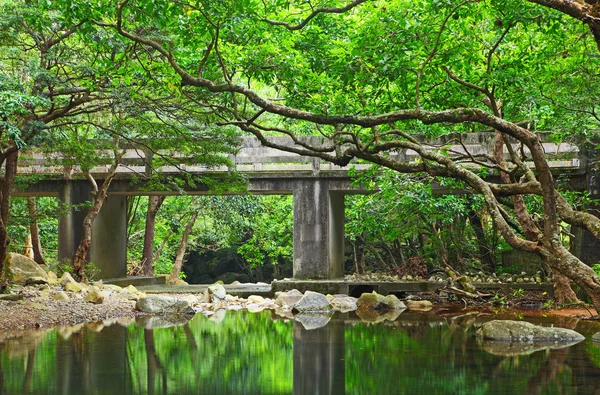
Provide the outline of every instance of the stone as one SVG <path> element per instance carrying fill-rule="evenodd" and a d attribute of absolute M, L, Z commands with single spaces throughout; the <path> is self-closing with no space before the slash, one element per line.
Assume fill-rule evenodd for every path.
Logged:
<path fill-rule="evenodd" d="M 329 312 L 334 310 L 324 294 L 311 291 L 306 291 L 303 297 L 294 305 L 294 309 L 301 313 Z"/>
<path fill-rule="evenodd" d="M 371 310 L 382 309 L 386 305 L 386 301 L 385 296 L 379 294 L 374 291 L 371 293 L 365 293 L 361 294 L 357 301 L 357 309 L 362 310 Z"/>
<path fill-rule="evenodd" d="M 429 301 L 425 300 L 409 300 L 406 304 L 409 310 L 424 311 L 428 311 L 432 309 L 433 308 L 433 304 Z"/>
<path fill-rule="evenodd" d="M 16 301 L 23 300 L 23 298 L 24 298 L 22 294 L 0 294 L 0 301 Z"/>
<path fill-rule="evenodd" d="M 389 295 L 385 296 L 387 306 L 392 310 L 404 310 L 408 307 L 394 295 Z"/>
<path fill-rule="evenodd" d="M 528 322 L 522 321 L 500 320 L 494 320 L 485 323 L 477 330 L 476 335 L 480 338 L 484 340 L 519 341 L 524 342 L 545 341 L 558 342 L 584 340 L 584 336 L 575 331 L 569 329 L 556 327 L 546 327 L 538 326 Z"/>
<path fill-rule="evenodd" d="M 597 333 L 592 336 L 592 340 L 596 342 L 600 342 L 600 332 Z"/>
<path fill-rule="evenodd" d="M 513 342 L 489 340 L 483 340 L 479 339 L 480 344 L 485 351 L 493 355 L 509 357 L 521 355 L 528 355 L 541 350 L 554 350 L 569 347 L 580 342 L 580 341 L 551 342 L 547 341 L 533 342 L 527 342 L 517 341 Z"/>
<path fill-rule="evenodd" d="M 104 284 L 104 288 L 105 290 L 109 290 L 115 292 L 121 292 L 123 288 L 119 286 L 112 284 Z"/>
<path fill-rule="evenodd" d="M 155 296 L 153 295 L 137 300 L 135 308 L 139 311 L 151 314 L 173 314 L 194 315 L 195 313 L 193 309 L 187 301 L 165 296 Z"/>
<path fill-rule="evenodd" d="M 87 302 L 94 304 L 102 304 L 104 301 L 105 297 L 105 293 L 102 291 L 91 291 L 85 296 L 84 300 Z"/>
<path fill-rule="evenodd" d="M 67 293 L 63 291 L 59 291 L 53 296 L 53 300 L 58 301 L 68 301 L 69 299 L 69 297 Z"/>
<path fill-rule="evenodd" d="M 64 286 L 64 290 L 68 292 L 81 292 L 82 290 L 82 289 L 81 285 L 75 282 L 67 282 Z"/>
<path fill-rule="evenodd" d="M 226 295 L 226 291 L 223 285 L 221 284 L 216 283 L 209 286 L 208 289 L 209 294 L 218 299 L 222 300 L 224 299 Z"/>
<path fill-rule="evenodd" d="M 305 330 L 312 330 L 320 328 L 327 325 L 331 319 L 332 315 L 330 314 L 298 314 L 293 318 L 297 321 L 301 323 Z"/>
<path fill-rule="evenodd" d="M 5 268 L 12 283 L 17 284 L 24 284 L 27 278 L 39 277 L 47 279 L 48 275 L 35 261 L 23 255 L 15 253 L 9 253 L 6 258 L 5 263 Z"/>
<path fill-rule="evenodd" d="M 188 317 L 179 315 L 172 316 L 149 316 L 137 317 L 135 321 L 137 325 L 145 329 L 161 329 L 174 327 L 178 326 L 182 326 L 188 323 L 189 321 Z"/>
<path fill-rule="evenodd" d="M 225 309 L 219 309 L 215 311 L 213 315 L 210 316 L 209 320 L 214 322 L 216 323 L 220 323 L 225 319 L 227 310 Z"/>
<path fill-rule="evenodd" d="M 282 292 L 277 295 L 275 302 L 277 304 L 280 306 L 293 306 L 304 296 L 301 292 L 296 289 L 291 290 L 286 292 Z"/>
<path fill-rule="evenodd" d="M 136 287 L 130 284 L 129 286 L 128 284 L 128 286 L 123 289 L 125 289 L 130 292 L 134 293 L 138 293 L 139 292 Z"/>
<path fill-rule="evenodd" d="M 339 311 L 343 313 L 357 310 L 357 298 L 345 295 L 335 295 L 330 299 L 330 303 L 334 309 L 334 310 Z"/>
<path fill-rule="evenodd" d="M 48 284 L 53 285 L 57 285 L 58 283 L 58 278 L 56 274 L 52 271 L 48 271 L 47 273 L 48 279 Z"/>
<path fill-rule="evenodd" d="M 35 277 L 28 277 L 25 281 L 25 285 L 39 285 L 43 284 L 47 285 L 48 283 L 48 279 L 43 277 L 33 276 Z"/>
<path fill-rule="evenodd" d="M 257 313 L 262 311 L 265 310 L 266 307 L 264 305 L 260 304 L 252 303 L 247 303 L 246 306 L 247 311 L 251 313 Z"/>
<path fill-rule="evenodd" d="M 236 280 L 234 281 L 229 285 L 240 285 L 241 283 L 240 281 Z"/>
<path fill-rule="evenodd" d="M 252 295 L 247 298 L 247 303 L 258 304 L 264 303 L 265 301 L 265 300 L 262 296 L 256 295 Z"/>
<path fill-rule="evenodd" d="M 103 290 L 104 288 L 104 284 L 102 280 L 98 280 L 93 283 L 93 286 L 97 287 L 99 290 Z"/>
<path fill-rule="evenodd" d="M 358 299 L 356 303 L 359 310 L 402 310 L 406 309 L 406 305 L 402 302 L 394 295 L 383 296 L 375 292 L 370 293 L 363 293 Z"/>
<path fill-rule="evenodd" d="M 77 283 L 75 279 L 72 277 L 70 273 L 66 272 L 64 272 L 62 276 L 58 279 L 59 284 L 64 287 L 67 283 Z"/>
<path fill-rule="evenodd" d="M 209 289 L 205 290 L 201 297 L 199 297 L 199 302 L 202 303 L 210 303 L 210 295 L 208 290 Z"/>

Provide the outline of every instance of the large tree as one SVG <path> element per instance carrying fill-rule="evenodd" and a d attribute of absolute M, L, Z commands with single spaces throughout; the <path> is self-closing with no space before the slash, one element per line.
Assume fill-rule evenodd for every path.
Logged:
<path fill-rule="evenodd" d="M 482 195 L 488 211 L 502 237 L 515 249 L 536 253 L 556 272 L 573 280 L 588 293 L 596 307 L 600 307 L 600 278 L 561 244 L 561 222 L 585 228 L 600 238 L 599 218 L 570 206 L 558 189 L 537 130 L 550 130 L 563 136 L 586 136 L 600 126 L 597 110 L 598 88 L 597 5 L 580 2 L 536 2 L 544 6 L 516 0 L 476 1 L 326 1 L 321 3 L 265 1 L 158 2 L 133 1 L 87 3 L 66 1 L 75 17 L 86 15 L 95 24 L 145 49 L 135 58 L 139 64 L 161 70 L 189 101 L 221 118 L 220 125 L 233 125 L 258 137 L 265 145 L 305 155 L 312 155 L 344 166 L 356 157 L 404 173 L 421 173 L 460 180 L 472 191 Z M 413 135 L 435 136 L 481 130 L 496 130 L 495 154 L 479 156 L 429 146 Z M 511 227 L 499 198 L 510 197 L 519 229 Z M 531 194 L 542 198 L 541 211 L 534 214 L 520 196 Z M 324 145 L 311 146 L 296 138 L 302 134 L 323 134 Z M 268 140 L 271 134 L 289 135 L 295 144 L 279 145 Z M 411 150 L 419 154 L 422 160 L 410 163 L 395 153 Z M 501 175 L 501 182 L 493 182 L 481 174 L 480 167 Z M 526 159 L 533 161 L 534 169 L 527 166 Z"/>

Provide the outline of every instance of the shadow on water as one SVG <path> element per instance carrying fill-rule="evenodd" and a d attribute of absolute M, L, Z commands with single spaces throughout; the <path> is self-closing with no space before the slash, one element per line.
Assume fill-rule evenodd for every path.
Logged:
<path fill-rule="evenodd" d="M 261 313 L 231 312 L 211 318 L 198 315 L 190 321 L 143 318 L 134 323 L 131 319 L 14 334 L 0 333 L 0 394 L 340 394 L 469 393 L 581 393 L 600 394 L 600 345 L 587 341 L 571 345 L 478 342 L 473 335 L 476 327 L 490 318 L 474 312 L 446 317 L 405 311 L 395 320 L 366 323 L 353 313 L 336 316 L 324 326 L 307 331 L 303 322 L 277 318 L 267 311 Z M 600 329 L 600 324 L 574 320 L 537 317 L 531 320 L 539 324 L 569 327 L 589 336 Z"/>

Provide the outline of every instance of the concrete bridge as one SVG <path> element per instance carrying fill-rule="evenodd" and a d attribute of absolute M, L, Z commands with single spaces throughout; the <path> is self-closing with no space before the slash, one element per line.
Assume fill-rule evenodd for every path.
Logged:
<path fill-rule="evenodd" d="M 242 192 L 225 188 L 217 193 L 202 182 L 202 176 L 223 177 L 235 171 L 248 178 L 248 192 L 255 194 L 292 194 L 294 203 L 293 270 L 296 279 L 333 279 L 342 277 L 344 250 L 344 198 L 346 194 L 367 193 L 371 192 L 353 185 L 347 171 L 352 165 L 358 170 L 369 168 L 368 164 L 354 163 L 347 167 L 340 167 L 313 157 L 306 157 L 261 146 L 256 138 L 242 138 L 239 153 L 230 156 L 233 166 L 210 168 L 201 165 L 189 164 L 189 158 L 181 154 L 163 153 L 171 158 L 168 165 L 152 166 L 154 154 L 142 148 L 129 146 L 109 190 L 109 195 L 94 223 L 90 259 L 100 270 L 103 278 L 122 277 L 126 275 L 127 229 L 127 196 L 146 195 L 177 195 L 178 191 L 150 189 L 144 179 L 152 173 L 161 175 L 166 180 L 184 174 L 199 181 L 184 187 L 187 194 L 238 194 Z M 60 154 L 50 155 L 37 152 L 24 152 L 19 160 L 18 176 L 35 175 L 36 182 L 25 188 L 15 191 L 16 196 L 56 196 L 62 203 L 73 205 L 92 201 L 91 188 L 78 167 L 72 168 L 72 175 L 66 179 L 64 167 L 55 165 L 60 159 Z M 599 196 L 597 176 L 591 177 L 587 158 L 575 145 L 544 143 L 550 164 L 557 174 L 567 175 L 572 187 L 580 190 L 589 189 L 594 196 Z M 85 211 L 71 210 L 59 219 L 59 259 L 71 259 L 79 243 Z M 491 153 L 493 148 L 493 133 L 469 133 L 461 135 L 461 144 L 456 140 L 456 136 L 444 136 L 436 140 L 427 142 L 433 145 L 443 145 L 446 149 L 464 153 L 466 149 L 473 155 Z M 402 150 L 392 154 L 407 161 L 417 160 L 418 154 L 409 150 Z M 91 173 L 100 184 L 106 175 L 109 166 L 91 169 Z M 278 142 L 293 146 L 291 139 L 283 137 L 272 137 Z M 306 136 L 306 141 L 317 145 L 322 137 Z"/>

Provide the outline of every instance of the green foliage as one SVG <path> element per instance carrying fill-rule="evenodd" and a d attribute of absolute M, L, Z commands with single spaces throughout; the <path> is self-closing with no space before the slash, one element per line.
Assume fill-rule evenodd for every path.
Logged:
<path fill-rule="evenodd" d="M 593 265 L 592 268 L 599 276 L 600 274 L 600 264 L 595 264 L 597 265 Z"/>

